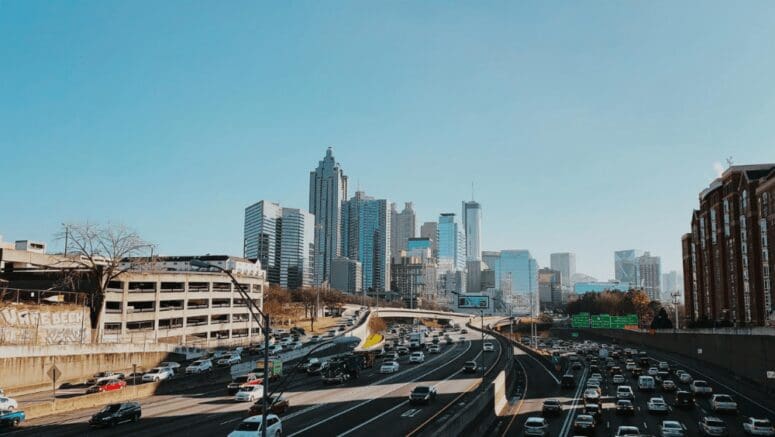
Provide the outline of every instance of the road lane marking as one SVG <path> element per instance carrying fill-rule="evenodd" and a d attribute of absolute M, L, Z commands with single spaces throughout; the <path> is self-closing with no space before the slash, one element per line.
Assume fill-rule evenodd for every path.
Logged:
<path fill-rule="evenodd" d="M 419 409 L 410 409 L 401 414 L 401 417 L 409 417 L 411 418 L 417 415 L 421 410 Z M 404 401 L 399 406 L 404 404 L 408 401 Z"/>
<path fill-rule="evenodd" d="M 514 421 L 519 414 L 524 403 L 526 396 L 527 398 L 528 380 L 527 373 L 526 369 L 519 359 L 515 359 L 521 368 L 524 376 L 524 389 L 520 395 L 520 401 L 515 413 L 513 414 L 511 419 L 501 435 L 501 437 L 505 436 L 511 427 Z M 510 337 L 508 341 L 511 341 Z"/>
<path fill-rule="evenodd" d="M 588 367 L 585 366 L 581 376 L 579 380 L 579 383 L 576 391 L 569 411 L 563 423 L 563 426 L 560 431 L 560 437 L 566 437 L 571 430 L 573 417 L 575 416 L 575 410 L 579 400 L 580 395 L 582 391 L 585 387 L 585 378 L 588 372 Z"/>

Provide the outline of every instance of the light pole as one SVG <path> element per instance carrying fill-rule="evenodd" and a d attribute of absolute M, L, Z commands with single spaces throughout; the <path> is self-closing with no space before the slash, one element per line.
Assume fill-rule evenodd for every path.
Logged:
<path fill-rule="evenodd" d="M 484 388 L 485 358 L 484 349 L 484 341 L 485 337 L 484 328 L 484 324 L 483 319 L 484 311 L 480 310 L 481 345 L 481 371 L 482 381 L 480 385 L 483 391 Z"/>
<path fill-rule="evenodd" d="M 254 309 L 263 317 L 264 353 L 264 362 L 263 379 L 262 383 L 263 387 L 262 404 L 262 422 L 261 426 L 262 432 L 262 437 L 266 437 L 267 425 L 266 427 L 269 383 L 269 325 L 270 321 L 269 316 L 256 306 L 249 294 L 245 291 L 229 270 L 213 264 L 197 259 L 191 259 L 191 266 L 202 268 L 214 268 L 228 275 L 236 288 L 247 304 L 247 308 L 256 322 L 261 326 L 262 322 L 253 310 Z"/>
<path fill-rule="evenodd" d="M 678 311 L 679 299 L 680 293 L 676 291 L 672 293 L 671 294 L 671 295 L 674 299 L 673 305 L 674 303 L 675 317 L 675 330 L 679 329 L 679 321 L 678 317 L 679 317 Z"/>

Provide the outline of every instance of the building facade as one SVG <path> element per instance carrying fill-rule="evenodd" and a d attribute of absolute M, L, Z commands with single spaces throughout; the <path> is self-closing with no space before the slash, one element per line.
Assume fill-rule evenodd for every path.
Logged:
<path fill-rule="evenodd" d="M 342 224 L 342 204 L 347 198 L 347 177 L 333 156 L 333 149 L 329 147 L 323 160 L 319 161 L 318 167 L 310 173 L 309 198 L 309 211 L 315 216 L 315 230 L 314 283 L 318 285 L 330 280 L 331 265 L 335 257 L 341 255 L 342 242 L 341 238 Z"/>
<path fill-rule="evenodd" d="M 650 252 L 645 252 L 642 256 L 637 259 L 638 265 L 638 279 L 639 287 L 649 296 L 650 300 L 657 301 L 661 299 L 661 258 L 656 256 L 651 256 Z"/>
<path fill-rule="evenodd" d="M 576 257 L 575 253 L 567 252 L 555 253 L 550 254 L 550 269 L 561 272 L 561 283 L 563 287 L 572 287 L 573 283 L 573 278 L 576 273 Z"/>
<path fill-rule="evenodd" d="M 554 270 L 549 268 L 543 268 L 538 270 L 538 282 L 540 309 L 543 310 L 551 310 L 560 308 L 562 305 L 562 288 L 561 277 L 562 273 L 558 270 Z"/>
<path fill-rule="evenodd" d="M 576 282 L 574 285 L 574 294 L 579 295 L 590 292 L 594 292 L 597 293 L 605 291 L 617 291 L 626 292 L 630 290 L 631 284 L 625 282 L 613 281 L 605 282 L 590 281 L 586 282 Z"/>
<path fill-rule="evenodd" d="M 643 252 L 639 250 L 632 249 L 628 250 L 623 250 L 614 252 L 615 270 L 615 279 L 620 282 L 625 282 L 637 286 L 640 284 L 638 267 L 639 265 L 638 260 L 643 254 Z"/>
<path fill-rule="evenodd" d="M 466 267 L 466 246 L 465 234 L 461 226 L 457 221 L 454 213 L 442 213 L 439 218 L 437 239 L 438 243 L 438 259 L 440 271 L 465 271 Z"/>
<path fill-rule="evenodd" d="M 481 206 L 478 202 L 472 201 L 462 201 L 462 210 L 463 228 L 465 233 L 466 261 L 481 261 L 481 224 L 482 220 L 481 213 Z"/>
<path fill-rule="evenodd" d="M 528 250 L 505 250 L 501 251 L 483 251 L 482 256 L 484 264 L 492 271 L 497 289 L 502 290 L 504 299 L 510 299 L 522 306 L 528 305 L 532 302 L 533 310 L 537 311 L 539 306 L 538 289 L 538 264 Z"/>
<path fill-rule="evenodd" d="M 431 243 L 432 257 L 438 259 L 438 246 L 437 242 L 438 236 L 438 222 L 426 222 L 421 225 L 420 230 L 420 237 L 423 238 L 429 239 Z"/>
<path fill-rule="evenodd" d="M 371 292 L 378 292 L 389 290 L 391 282 L 390 272 L 391 256 L 390 252 L 391 230 L 390 208 L 388 200 L 382 199 L 377 199 L 367 196 L 364 192 L 358 191 L 355 196 L 342 205 L 343 216 L 341 233 L 344 244 L 342 250 L 344 256 L 359 261 L 362 266 L 362 289 Z"/>
<path fill-rule="evenodd" d="M 332 272 L 331 287 L 340 291 L 352 294 L 357 294 L 362 293 L 363 289 L 362 264 L 359 261 L 340 256 L 334 259 L 332 267 Z"/>
<path fill-rule="evenodd" d="M 685 315 L 689 322 L 751 326 L 773 325 L 775 320 L 771 274 L 773 268 L 772 235 L 773 226 L 772 197 L 775 184 L 775 164 L 731 166 L 699 195 L 699 208 L 692 213 L 691 232 L 682 237 Z"/>
<path fill-rule="evenodd" d="M 395 263 L 401 255 L 401 251 L 409 249 L 407 245 L 409 239 L 416 237 L 416 217 L 412 202 L 407 202 L 401 212 L 398 212 L 394 203 L 391 203 L 391 253 Z"/>

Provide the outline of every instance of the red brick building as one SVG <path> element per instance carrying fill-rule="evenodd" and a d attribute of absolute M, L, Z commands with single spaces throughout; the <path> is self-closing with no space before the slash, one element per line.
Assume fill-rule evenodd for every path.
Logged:
<path fill-rule="evenodd" d="M 775 324 L 774 300 L 771 274 L 775 257 L 775 164 L 732 166 L 699 194 L 699 208 L 692 213 L 691 232 L 682 237 L 684 280 L 685 315 L 688 321 L 704 325 L 762 326 Z"/>

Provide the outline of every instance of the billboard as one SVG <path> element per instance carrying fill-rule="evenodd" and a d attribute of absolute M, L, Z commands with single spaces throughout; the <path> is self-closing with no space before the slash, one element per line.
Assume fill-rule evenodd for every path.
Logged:
<path fill-rule="evenodd" d="M 484 309 L 489 308 L 489 296 L 460 296 L 458 299 L 458 308 Z"/>

